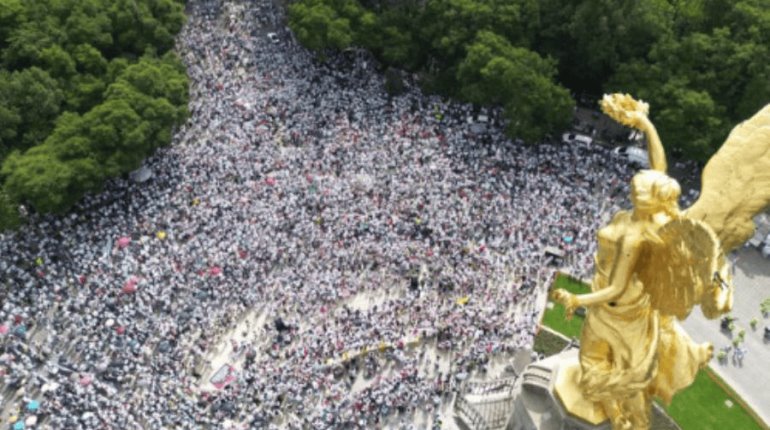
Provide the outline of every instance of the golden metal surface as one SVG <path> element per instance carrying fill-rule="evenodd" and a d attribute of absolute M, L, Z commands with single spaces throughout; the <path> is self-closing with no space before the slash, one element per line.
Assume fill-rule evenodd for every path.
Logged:
<path fill-rule="evenodd" d="M 601 424 L 607 420 L 607 416 L 600 404 L 596 403 L 585 398 L 580 388 L 579 384 L 581 372 L 579 360 L 575 357 L 564 360 L 560 363 L 555 383 L 555 394 L 567 411 L 569 413 L 595 425 Z"/>
<path fill-rule="evenodd" d="M 709 343 L 695 344 L 675 320 L 687 318 L 694 306 L 699 305 L 706 316 L 712 319 L 731 310 L 733 291 L 731 265 L 725 256 L 748 239 L 754 231 L 753 217 L 770 204 L 770 105 L 733 129 L 727 140 L 706 166 L 703 175 L 703 187 L 699 201 L 682 212 L 677 204 L 681 191 L 679 184 L 666 174 L 667 164 L 664 150 L 654 126 L 647 116 L 650 106 L 627 95 L 614 94 L 603 97 L 602 108 L 607 114 L 622 124 L 639 129 L 646 134 L 651 169 L 638 172 L 631 181 L 632 211 L 621 211 L 597 233 L 598 244 L 595 273 L 590 294 L 574 295 L 564 290 L 553 291 L 553 298 L 565 305 L 569 317 L 578 306 L 588 309 L 582 332 L 578 366 L 564 362 L 564 374 L 556 382 L 556 392 L 570 413 L 594 424 L 603 415 L 611 421 L 613 429 L 648 429 L 652 397 L 670 402 L 674 394 L 690 385 L 699 369 L 711 360 L 713 348 Z"/>

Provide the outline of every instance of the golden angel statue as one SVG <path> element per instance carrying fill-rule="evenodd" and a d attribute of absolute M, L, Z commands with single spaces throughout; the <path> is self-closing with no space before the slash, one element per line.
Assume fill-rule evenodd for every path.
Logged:
<path fill-rule="evenodd" d="M 610 420 L 613 429 L 648 429 L 651 401 L 654 396 L 668 403 L 675 393 L 691 384 L 699 368 L 706 365 L 712 357 L 713 347 L 709 344 L 695 344 L 676 322 L 687 317 L 695 305 L 699 305 L 706 317 L 715 318 L 732 308 L 732 266 L 726 256 L 750 238 L 754 230 L 753 217 L 770 205 L 770 105 L 734 128 L 725 143 L 706 165 L 702 177 L 702 191 L 698 200 L 684 211 L 679 208 L 680 187 L 676 180 L 668 176 L 666 156 L 654 125 L 647 117 L 648 105 L 627 95 L 605 95 L 601 105 L 606 114 L 625 125 L 641 130 L 646 134 L 651 169 L 638 172 L 632 179 L 630 190 L 633 210 L 616 213 L 611 222 L 598 232 L 598 246 L 591 294 L 574 295 L 564 290 L 553 291 L 553 298 L 566 306 L 568 316 L 578 307 L 588 308 L 582 329 L 576 383 L 580 395 Z M 573 414 L 581 416 L 581 411 L 571 410 Z"/>

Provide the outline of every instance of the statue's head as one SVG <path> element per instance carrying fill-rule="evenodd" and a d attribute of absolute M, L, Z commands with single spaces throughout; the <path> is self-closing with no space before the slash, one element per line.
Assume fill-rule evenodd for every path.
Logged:
<path fill-rule="evenodd" d="M 653 215 L 660 212 L 663 212 L 673 217 L 677 215 L 679 211 L 678 200 L 681 193 L 681 188 L 677 181 L 664 173 L 653 170 L 642 170 L 634 176 L 631 182 L 631 198 L 635 211 L 645 215 Z"/>

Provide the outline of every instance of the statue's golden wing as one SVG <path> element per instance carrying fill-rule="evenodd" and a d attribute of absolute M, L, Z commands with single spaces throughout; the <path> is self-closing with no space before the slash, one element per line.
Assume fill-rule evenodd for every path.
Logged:
<path fill-rule="evenodd" d="M 650 298 L 652 306 L 663 314 L 675 316 L 681 320 L 686 318 L 694 306 L 701 303 L 705 292 L 712 291 L 716 284 L 715 274 L 722 265 L 724 260 L 717 237 L 710 227 L 704 223 L 693 219 L 681 218 L 669 222 L 660 228 L 657 233 L 661 241 L 650 242 L 641 254 L 637 274 Z"/>
<path fill-rule="evenodd" d="M 767 105 L 751 118 L 736 126 L 718 152 L 709 160 L 702 174 L 702 188 L 700 198 L 684 213 L 687 217 L 704 221 L 715 231 L 720 240 L 725 254 L 739 247 L 751 237 L 754 231 L 753 217 L 770 205 L 770 105 Z"/>

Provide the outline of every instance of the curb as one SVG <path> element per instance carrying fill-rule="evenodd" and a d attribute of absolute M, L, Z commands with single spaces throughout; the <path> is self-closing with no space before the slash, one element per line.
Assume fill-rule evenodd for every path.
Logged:
<path fill-rule="evenodd" d="M 703 369 L 710 379 L 714 382 L 733 400 L 740 405 L 757 424 L 761 428 L 764 430 L 770 430 L 770 428 L 754 410 L 752 407 L 747 404 L 745 400 L 734 391 L 731 386 L 724 381 L 709 364 L 709 366 Z"/>

